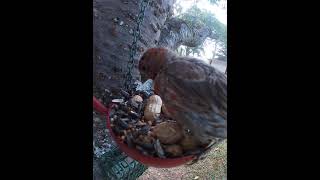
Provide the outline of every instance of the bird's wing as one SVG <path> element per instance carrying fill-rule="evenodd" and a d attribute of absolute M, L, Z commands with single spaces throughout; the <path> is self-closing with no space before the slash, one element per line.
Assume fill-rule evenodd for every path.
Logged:
<path fill-rule="evenodd" d="M 156 79 L 155 84 L 155 90 L 162 98 L 170 114 L 179 121 L 179 120 L 192 129 L 197 128 L 201 128 L 204 134 L 199 136 L 209 136 L 222 137 L 226 136 L 227 114 L 227 84 L 226 77 L 220 72 L 214 69 L 214 68 L 196 60 L 189 60 L 183 61 L 179 61 L 169 64 L 167 68 L 160 73 Z"/>

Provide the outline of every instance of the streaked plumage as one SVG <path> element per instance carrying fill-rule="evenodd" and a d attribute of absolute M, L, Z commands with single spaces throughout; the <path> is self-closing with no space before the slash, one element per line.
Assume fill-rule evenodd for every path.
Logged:
<path fill-rule="evenodd" d="M 189 57 L 180 57 L 170 50 L 163 48 L 153 48 L 146 51 L 139 62 L 139 70 L 142 75 L 154 80 L 154 84 L 155 94 L 158 94 L 161 98 L 169 114 L 168 115 L 179 122 L 185 130 L 189 129 L 192 136 L 193 136 L 202 144 L 206 144 L 215 138 L 227 138 L 227 79 L 225 75 L 211 66 L 198 59 Z"/>

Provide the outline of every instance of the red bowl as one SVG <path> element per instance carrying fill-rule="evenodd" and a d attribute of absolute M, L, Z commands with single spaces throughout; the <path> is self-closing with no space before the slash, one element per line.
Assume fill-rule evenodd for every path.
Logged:
<path fill-rule="evenodd" d="M 121 150 L 127 154 L 130 157 L 136 160 L 145 165 L 154 167 L 163 168 L 169 168 L 179 166 L 187 163 L 193 160 L 195 156 L 187 156 L 176 158 L 164 159 L 147 156 L 146 156 L 142 154 L 137 150 L 133 148 L 130 148 L 117 137 L 113 132 L 111 128 L 110 123 L 109 113 L 113 106 L 113 104 L 110 104 L 109 108 L 107 108 L 103 105 L 94 97 L 93 98 L 93 107 L 99 112 L 106 115 L 106 124 L 112 137 Z"/>

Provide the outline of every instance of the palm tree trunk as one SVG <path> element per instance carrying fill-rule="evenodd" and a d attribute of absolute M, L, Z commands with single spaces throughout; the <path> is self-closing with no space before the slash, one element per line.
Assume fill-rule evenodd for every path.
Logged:
<path fill-rule="evenodd" d="M 139 7 L 141 0 L 136 1 L 118 0 L 93 0 L 93 10 L 94 14 L 93 21 L 93 41 L 94 49 L 93 66 L 94 78 L 93 80 L 97 87 L 103 89 L 122 87 L 127 71 L 127 65 L 129 61 L 129 53 L 131 44 L 133 40 L 132 33 L 137 25 L 136 21 L 139 11 Z M 138 50 L 134 58 L 135 62 L 132 74 L 134 79 L 140 80 L 140 75 L 137 68 L 139 58 L 146 49 L 157 46 L 162 28 L 167 18 L 172 15 L 174 0 L 166 0 L 156 1 L 152 0 L 146 9 L 144 19 L 140 27 L 141 31 L 140 38 L 138 38 Z"/>

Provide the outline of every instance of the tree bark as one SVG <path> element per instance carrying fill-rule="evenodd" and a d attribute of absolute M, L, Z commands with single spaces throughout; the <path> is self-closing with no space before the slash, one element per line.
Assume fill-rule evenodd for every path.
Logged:
<path fill-rule="evenodd" d="M 139 7 L 141 0 L 94 0 L 93 3 L 94 10 L 93 27 L 94 32 L 93 67 L 94 77 L 93 81 L 96 86 L 103 89 L 106 88 L 119 87 L 123 86 L 124 77 L 127 71 L 127 65 L 129 61 L 129 54 L 130 46 L 133 40 L 132 33 L 136 26 L 136 18 L 139 12 Z M 141 25 L 141 35 L 138 41 L 138 51 L 135 57 L 135 67 L 137 67 L 139 57 L 147 49 L 156 46 L 160 36 L 160 30 L 168 17 L 172 15 L 172 7 L 175 0 L 151 0 L 149 6 L 146 8 L 144 20 Z M 134 67 L 133 72 L 133 77 L 139 80 L 140 76 L 138 70 Z"/>

